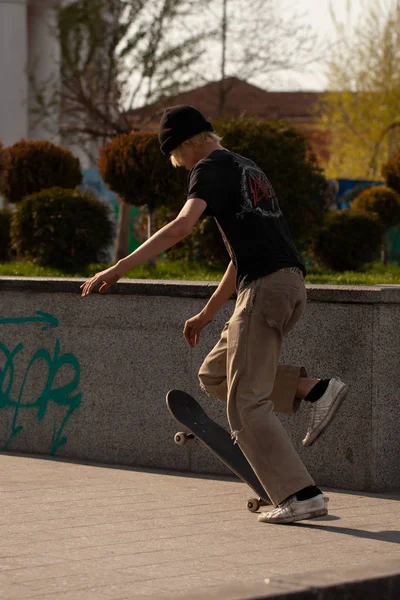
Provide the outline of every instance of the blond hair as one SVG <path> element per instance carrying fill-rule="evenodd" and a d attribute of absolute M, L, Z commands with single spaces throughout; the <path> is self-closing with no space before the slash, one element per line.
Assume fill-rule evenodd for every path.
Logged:
<path fill-rule="evenodd" d="M 170 156 L 171 164 L 175 167 L 183 166 L 183 159 L 181 153 L 185 146 L 198 147 L 206 143 L 214 142 L 219 143 L 221 142 L 222 138 L 216 134 L 208 131 L 205 131 L 195 135 L 184 142 L 179 146 L 171 152 Z"/>

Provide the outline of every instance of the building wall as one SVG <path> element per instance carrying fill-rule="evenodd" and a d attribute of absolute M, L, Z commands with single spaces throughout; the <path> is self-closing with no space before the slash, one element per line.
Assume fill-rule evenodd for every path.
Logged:
<path fill-rule="evenodd" d="M 21 138 L 29 136 L 28 99 L 28 81 L 26 73 L 28 53 L 27 10 L 25 0 L 0 0 L 0 79 L 1 83 L 0 104 L 0 138 L 5 146 L 9 145 Z"/>
<path fill-rule="evenodd" d="M 59 4 L 58 0 L 0 0 L 0 78 L 2 90 L 0 96 L 0 138 L 5 146 L 11 145 L 22 138 L 50 139 L 55 142 L 59 141 L 59 113 L 56 106 L 53 107 L 51 116 L 48 120 L 39 119 L 32 112 L 35 108 L 35 97 L 31 90 L 29 79 L 31 75 L 35 78 L 39 89 L 49 98 L 59 85 L 59 50 L 54 28 L 55 24 L 55 9 Z"/>

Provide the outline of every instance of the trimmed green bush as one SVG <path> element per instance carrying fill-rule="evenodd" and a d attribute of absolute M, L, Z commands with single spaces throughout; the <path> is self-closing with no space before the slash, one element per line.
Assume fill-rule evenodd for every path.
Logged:
<path fill-rule="evenodd" d="M 385 181 L 387 186 L 391 188 L 400 194 L 400 152 L 395 153 L 389 161 L 383 166 L 382 171 L 382 175 Z"/>
<path fill-rule="evenodd" d="M 79 160 L 67 149 L 47 141 L 29 140 L 22 140 L 12 146 L 5 149 L 4 154 L 6 165 L 4 176 L 0 182 L 0 193 L 12 203 L 20 202 L 26 196 L 39 192 L 44 189 L 56 187 L 67 189 L 73 189 L 81 183 L 82 177 Z"/>
<path fill-rule="evenodd" d="M 253 119 L 235 119 L 215 123 L 216 131 L 224 137 L 223 144 L 229 149 L 256 161 L 265 172 L 274 187 L 295 241 L 301 251 L 307 249 L 314 233 L 322 223 L 326 211 L 324 197 L 327 191 L 327 184 L 306 137 L 296 129 L 272 123 L 260 122 Z M 101 175 L 110 188 L 121 196 L 125 202 L 136 205 L 147 205 L 151 216 L 157 209 L 156 224 L 158 228 L 175 217 L 185 202 L 187 173 L 183 168 L 174 169 L 160 151 L 157 134 L 153 132 L 140 132 L 116 137 L 102 149 L 99 163 Z M 168 251 L 169 258 L 188 260 L 198 260 L 211 267 L 224 265 L 229 259 L 214 219 L 203 218 L 190 237 Z"/>
<path fill-rule="evenodd" d="M 0 139 L 0 193 L 1 195 L 2 186 L 2 182 L 4 178 L 5 174 L 6 162 L 5 149 Z"/>
<path fill-rule="evenodd" d="M 168 258 L 171 260 L 181 260 L 187 262 L 197 262 L 206 267 L 213 269 L 226 268 L 230 259 L 221 235 L 213 218 L 205 217 L 201 217 L 195 228 L 190 235 L 167 251 Z M 157 218 L 156 220 L 157 228 L 161 228 L 176 217 L 177 212 L 168 207 L 164 207 L 157 210 Z"/>
<path fill-rule="evenodd" d="M 81 266 L 104 260 L 103 252 L 113 240 L 113 226 L 109 217 L 109 208 L 90 194 L 61 188 L 51 188 L 29 196 L 17 204 L 17 210 L 12 220 L 11 235 L 12 245 L 20 258 L 26 258 L 42 265 L 66 268 Z"/>
<path fill-rule="evenodd" d="M 137 206 L 146 205 L 152 209 L 173 202 L 184 202 L 184 194 L 185 176 L 182 169 L 173 169 L 167 158 L 161 153 L 157 133 L 144 131 L 121 135 L 114 138 L 100 151 L 99 164 L 100 172 L 105 183 L 127 203 Z"/>
<path fill-rule="evenodd" d="M 10 234 L 12 214 L 10 210 L 4 209 L 0 209 L 0 261 L 7 261 L 10 257 Z"/>
<path fill-rule="evenodd" d="M 378 222 L 370 216 L 350 211 L 342 210 L 327 213 L 324 224 L 315 236 L 312 245 L 313 256 L 319 264 L 335 271 L 347 271 L 351 270 L 358 271 L 366 264 L 378 259 L 381 245 L 382 229 Z"/>
<path fill-rule="evenodd" d="M 390 188 L 383 186 L 371 187 L 361 192 L 354 201 L 351 206 L 352 211 L 373 216 L 381 225 L 385 229 L 397 225 L 400 221 L 400 195 Z"/>
<path fill-rule="evenodd" d="M 173 203 L 184 203 L 184 186 L 185 176 L 182 170 L 173 169 L 168 160 L 160 151 L 157 133 L 144 131 L 121 135 L 114 138 L 100 151 L 99 166 L 101 175 L 106 184 L 127 204 L 147 207 L 147 230 L 150 236 L 155 232 L 155 212 L 158 207 Z M 122 205 L 118 225 L 118 235 L 115 259 L 121 258 L 128 253 L 127 243 L 128 213 Z"/>
<path fill-rule="evenodd" d="M 265 173 L 272 185 L 289 226 L 292 235 L 300 251 L 307 249 L 314 234 L 323 223 L 326 210 L 325 197 L 328 191 L 328 184 L 313 152 L 308 138 L 299 130 L 281 123 L 266 122 L 253 119 L 234 119 L 214 123 L 217 133 L 223 137 L 222 144 L 228 149 L 254 160 Z"/>
<path fill-rule="evenodd" d="M 323 222 L 326 211 L 324 198 L 329 186 L 318 165 L 307 138 L 294 128 L 252 119 L 233 119 L 214 123 L 216 132 L 223 137 L 222 144 L 228 149 L 254 160 L 265 172 L 273 186 L 296 244 L 301 252 L 308 248 L 314 235 Z M 213 219 L 203 218 L 190 237 L 168 251 L 168 256 L 172 259 L 198 260 L 209 266 L 218 268 L 225 265 L 229 258 L 218 230 Z M 176 216 L 176 207 L 171 203 L 168 208 L 163 208 L 157 215 L 157 225 L 161 226 Z"/>

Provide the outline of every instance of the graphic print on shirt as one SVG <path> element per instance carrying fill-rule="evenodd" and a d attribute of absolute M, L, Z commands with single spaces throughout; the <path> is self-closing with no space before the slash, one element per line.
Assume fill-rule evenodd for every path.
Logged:
<path fill-rule="evenodd" d="M 271 184 L 261 169 L 251 161 L 236 156 L 235 158 L 241 173 L 241 190 L 243 201 L 240 212 L 236 216 L 242 218 L 248 212 L 255 213 L 268 218 L 280 218 L 282 214 L 276 195 Z"/>

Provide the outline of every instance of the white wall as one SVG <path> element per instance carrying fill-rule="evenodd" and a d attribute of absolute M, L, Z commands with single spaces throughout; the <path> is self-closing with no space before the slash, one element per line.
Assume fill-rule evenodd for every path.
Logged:
<path fill-rule="evenodd" d="M 33 71 L 40 88 L 47 86 L 47 95 L 55 90 L 59 82 L 58 72 L 59 66 L 59 49 L 54 30 L 56 16 L 55 9 L 59 5 L 59 0 L 0 0 L 0 79 L 1 83 L 0 104 L 0 138 L 5 146 L 13 144 L 23 137 L 28 138 L 48 139 L 59 142 L 58 126 L 59 114 L 56 107 L 47 123 L 30 114 L 35 105 L 35 98 L 29 90 L 29 72 Z"/>
<path fill-rule="evenodd" d="M 27 9 L 25 0 L 0 0 L 0 79 L 1 83 L 0 104 L 0 138 L 5 146 L 10 145 L 23 137 L 27 137 L 29 132 L 28 111 L 28 99 L 27 60 L 28 45 L 27 38 Z"/>
<path fill-rule="evenodd" d="M 36 139 L 49 139 L 57 144 L 60 140 L 59 133 L 59 105 L 53 103 L 56 98 L 59 87 L 60 52 L 56 34 L 56 14 L 57 2 L 44 2 L 30 0 L 28 4 L 28 64 L 29 72 L 34 74 L 36 86 L 44 96 L 46 103 L 51 102 L 51 112 L 45 119 L 41 118 L 34 112 L 38 107 L 35 94 L 31 86 L 29 92 L 29 137 Z"/>

